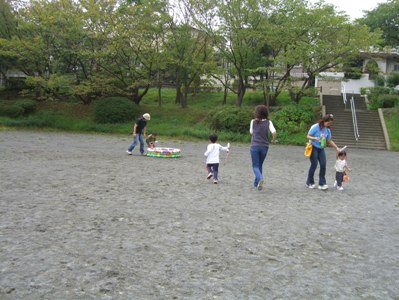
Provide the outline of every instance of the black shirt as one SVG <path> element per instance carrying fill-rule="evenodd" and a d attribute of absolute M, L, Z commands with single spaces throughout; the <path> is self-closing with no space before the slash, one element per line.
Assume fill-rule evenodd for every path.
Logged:
<path fill-rule="evenodd" d="M 136 122 L 137 125 L 136 130 L 136 134 L 142 134 L 143 130 L 146 126 L 147 122 L 144 118 L 139 118 Z"/>

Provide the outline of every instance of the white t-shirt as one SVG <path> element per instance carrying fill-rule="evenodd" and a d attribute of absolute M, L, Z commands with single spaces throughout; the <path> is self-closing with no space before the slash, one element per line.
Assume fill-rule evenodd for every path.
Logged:
<path fill-rule="evenodd" d="M 337 159 L 335 165 L 335 170 L 338 172 L 344 172 L 344 170 L 347 165 L 347 164 L 346 160 L 343 160 Z"/>
<path fill-rule="evenodd" d="M 212 143 L 208 145 L 207 148 L 206 152 L 203 155 L 207 157 L 206 162 L 208 164 L 220 163 L 219 162 L 219 156 L 220 150 L 228 151 L 230 150 L 226 147 L 224 147 L 217 143 Z"/>

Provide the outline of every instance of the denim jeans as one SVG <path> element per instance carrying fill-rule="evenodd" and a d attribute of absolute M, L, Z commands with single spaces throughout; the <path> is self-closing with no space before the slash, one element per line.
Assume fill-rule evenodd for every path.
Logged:
<path fill-rule="evenodd" d="M 319 185 L 324 185 L 326 184 L 326 180 L 325 176 L 326 172 L 326 157 L 325 150 L 313 146 L 312 152 L 310 158 L 310 162 L 311 164 L 308 173 L 308 175 L 306 184 L 310 185 L 315 183 L 314 180 L 314 174 L 316 170 L 318 163 L 320 163 L 319 180 Z"/>
<path fill-rule="evenodd" d="M 129 146 L 128 151 L 133 151 L 133 150 L 138 143 L 139 141 L 140 143 L 140 153 L 143 154 L 144 152 L 144 135 L 142 134 L 136 134 L 133 140 L 133 143 Z"/>
<path fill-rule="evenodd" d="M 250 149 L 251 158 L 252 162 L 252 166 L 255 177 L 254 184 L 255 188 L 257 186 L 260 180 L 263 180 L 263 176 L 262 169 L 263 163 L 267 155 L 268 151 L 269 148 L 264 146 L 251 146 Z"/>
<path fill-rule="evenodd" d="M 216 180 L 218 180 L 218 171 L 219 163 L 214 163 L 212 164 L 207 164 L 207 167 L 208 173 L 212 173 L 213 174 L 213 178 Z"/>

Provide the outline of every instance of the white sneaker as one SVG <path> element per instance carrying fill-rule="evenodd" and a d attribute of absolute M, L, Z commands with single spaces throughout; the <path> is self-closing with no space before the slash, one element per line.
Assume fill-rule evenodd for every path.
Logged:
<path fill-rule="evenodd" d="M 337 181 L 334 182 L 334 187 L 337 187 Z"/>
<path fill-rule="evenodd" d="M 257 186 L 258 191 L 259 190 L 262 190 L 263 189 L 263 185 L 264 181 L 262 180 L 260 180 Z"/>
<path fill-rule="evenodd" d="M 218 180 L 214 179 L 216 180 L 213 180 L 214 185 L 215 184 L 218 184 Z"/>
<path fill-rule="evenodd" d="M 342 191 L 345 189 L 341 186 L 337 186 L 337 190 Z"/>
<path fill-rule="evenodd" d="M 128 150 L 125 152 L 129 155 L 132 155 L 132 152 Z"/>
<path fill-rule="evenodd" d="M 315 189 L 315 184 L 306 184 L 306 187 L 310 189 Z"/>
<path fill-rule="evenodd" d="M 214 174 L 210 173 L 207 175 L 207 179 L 210 179 L 213 175 Z"/>
<path fill-rule="evenodd" d="M 326 185 L 319 185 L 318 188 L 320 190 L 327 190 L 328 189 L 328 185 L 324 184 Z"/>

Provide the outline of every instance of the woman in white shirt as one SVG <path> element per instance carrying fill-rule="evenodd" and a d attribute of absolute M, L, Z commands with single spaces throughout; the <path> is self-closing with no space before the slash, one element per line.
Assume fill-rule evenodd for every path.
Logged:
<path fill-rule="evenodd" d="M 254 187 L 260 190 L 263 188 L 264 179 L 263 176 L 263 163 L 267 155 L 269 147 L 269 132 L 273 133 L 272 134 L 272 143 L 275 144 L 276 140 L 276 130 L 272 122 L 268 118 L 269 113 L 268 108 L 264 105 L 258 105 L 255 109 L 255 119 L 251 120 L 250 127 L 250 132 L 252 136 L 250 150 L 253 170 L 255 177 L 254 183 Z"/>

